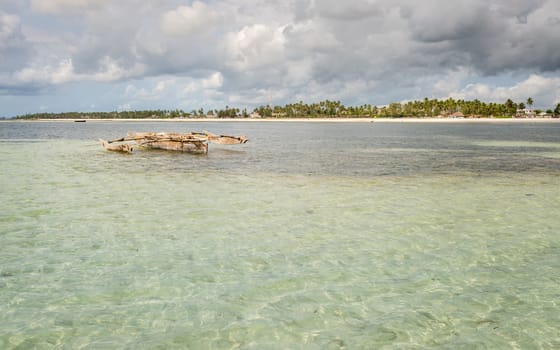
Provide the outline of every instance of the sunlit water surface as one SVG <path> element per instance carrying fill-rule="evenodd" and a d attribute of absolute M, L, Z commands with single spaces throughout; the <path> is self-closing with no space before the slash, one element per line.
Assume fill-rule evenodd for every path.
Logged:
<path fill-rule="evenodd" d="M 260 123 L 87 123 L 0 123 L 0 348 L 58 349 L 153 348 L 332 349 L 510 349 L 560 349 L 560 124 L 498 124 Z M 237 146 L 211 146 L 207 156 L 139 150 L 128 156 L 105 151 L 95 140 L 122 136 L 128 131 L 184 131 L 188 129 L 247 135 L 250 143 Z"/>

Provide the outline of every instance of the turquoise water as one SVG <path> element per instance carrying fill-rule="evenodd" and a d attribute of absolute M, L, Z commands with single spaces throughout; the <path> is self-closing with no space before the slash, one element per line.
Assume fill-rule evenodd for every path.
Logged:
<path fill-rule="evenodd" d="M 119 137 L 125 128 L 136 131 L 193 128 L 183 124 L 151 124 L 101 123 L 78 127 L 69 123 L 1 123 L 0 128 L 0 348 L 78 349 L 169 349 L 299 349 L 549 349 L 560 348 L 560 178 L 560 133 L 557 124 L 541 126 L 492 125 L 426 126 L 405 125 L 262 123 L 202 124 L 194 129 L 248 134 L 249 144 L 237 146 L 210 146 L 208 157 L 140 150 L 130 155 L 106 152 L 95 141 L 97 137 Z"/>

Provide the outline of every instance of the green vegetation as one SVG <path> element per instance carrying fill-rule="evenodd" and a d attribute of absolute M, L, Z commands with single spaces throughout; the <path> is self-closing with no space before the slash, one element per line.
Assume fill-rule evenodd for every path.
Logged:
<path fill-rule="evenodd" d="M 387 106 L 378 107 L 368 104 L 346 107 L 338 101 L 323 101 L 318 103 L 308 104 L 301 102 L 294 104 L 288 104 L 283 107 L 279 106 L 262 106 L 255 109 L 261 116 L 268 117 L 358 117 L 389 118 L 412 117 L 422 118 L 423 117 L 454 116 L 491 117 L 512 117 L 516 115 L 518 109 L 525 107 L 523 103 L 518 104 L 509 99 L 504 104 L 494 103 L 487 103 L 476 100 L 472 101 L 458 100 L 451 98 L 444 100 L 430 99 L 426 98 L 421 101 L 416 100 L 404 103 L 392 103 Z"/>
<path fill-rule="evenodd" d="M 28 114 L 16 117 L 16 119 L 137 119 L 155 118 L 162 119 L 169 119 L 187 116 L 187 114 L 180 110 L 145 110 L 143 111 L 124 111 L 116 112 L 118 111 L 106 112 L 74 112 L 52 113 L 42 113 Z"/>
<path fill-rule="evenodd" d="M 516 116 L 518 110 L 526 108 L 524 102 L 517 103 L 509 99 L 502 103 L 486 103 L 478 100 L 468 101 L 450 98 L 443 100 L 425 98 L 424 100 L 417 100 L 404 103 L 392 103 L 387 106 L 377 106 L 369 104 L 358 106 L 345 106 L 339 101 L 333 101 L 327 100 L 316 103 L 307 104 L 302 102 L 287 104 L 283 106 L 261 106 L 254 109 L 254 116 L 269 118 L 369 118 L 399 118 L 414 117 L 418 118 L 443 116 L 444 117 L 481 117 L 510 118 Z M 39 113 L 17 116 L 16 119 L 137 119 L 151 118 L 158 119 L 193 118 L 211 117 L 220 118 L 247 118 L 252 115 L 245 109 L 231 108 L 227 105 L 225 109 L 205 111 L 201 109 L 188 112 L 179 109 L 173 110 L 118 111 L 108 112 L 77 112 L 55 113 Z M 560 102 L 553 111 L 556 116 L 560 115 Z M 532 106 L 533 98 L 527 98 L 527 105 Z"/>
<path fill-rule="evenodd" d="M 533 103 L 535 102 L 533 100 L 530 96 L 527 100 L 527 106 L 528 104 L 529 108 L 532 108 Z"/>

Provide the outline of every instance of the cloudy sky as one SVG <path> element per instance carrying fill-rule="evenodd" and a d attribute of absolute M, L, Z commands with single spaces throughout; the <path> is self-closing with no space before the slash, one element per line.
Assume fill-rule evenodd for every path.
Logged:
<path fill-rule="evenodd" d="M 509 98 L 521 102 L 532 96 L 536 107 L 549 108 L 560 101 L 560 1 L 552 0 L 251 0 L 0 0 L 0 116 L 7 117 L 26 113 L 72 111 L 105 111 L 135 109 L 175 109 L 222 108 L 226 105 L 249 109 L 267 103 L 314 102 L 326 99 L 340 100 L 347 105 L 369 104 L 379 105 L 415 99 L 449 97 L 501 102 Z"/>

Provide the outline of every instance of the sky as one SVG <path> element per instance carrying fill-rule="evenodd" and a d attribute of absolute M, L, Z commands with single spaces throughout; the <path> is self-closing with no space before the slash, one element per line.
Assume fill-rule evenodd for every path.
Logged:
<path fill-rule="evenodd" d="M 149 109 L 219 109 L 227 106 L 250 109 L 265 104 L 281 105 L 300 101 L 311 103 L 327 99 L 340 101 L 346 105 L 380 105 L 426 98 L 478 99 L 487 102 L 503 102 L 509 98 L 522 103 L 531 97 L 536 108 L 551 109 L 560 101 L 560 1 L 556 0 L 265 0 L 200 0 L 0 0 L 0 117 L 42 112 L 138 110 Z"/>

